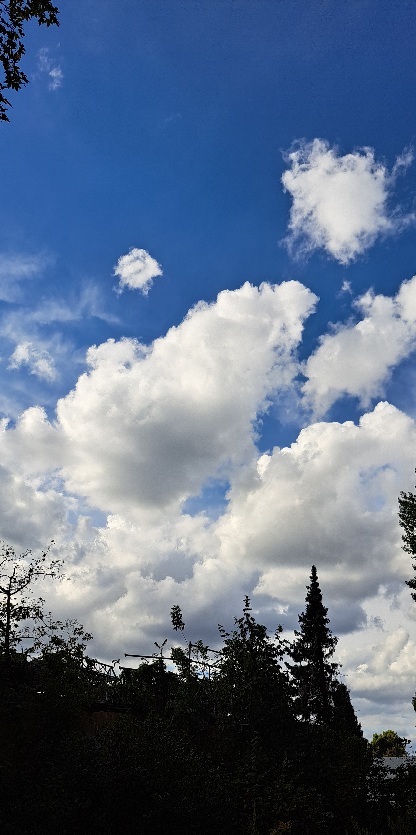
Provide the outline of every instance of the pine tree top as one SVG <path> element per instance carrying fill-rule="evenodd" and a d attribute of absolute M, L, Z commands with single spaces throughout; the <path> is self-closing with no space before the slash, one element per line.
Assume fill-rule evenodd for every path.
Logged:
<path fill-rule="evenodd" d="M 337 639 L 332 633 L 328 626 L 330 622 L 327 616 L 328 610 L 324 605 L 322 601 L 322 593 L 319 584 L 316 566 L 311 567 L 310 584 L 307 588 L 307 593 L 305 601 L 306 605 L 305 611 L 299 615 L 300 632 L 294 633 L 299 637 L 302 647 L 303 653 L 308 648 L 313 651 L 313 648 L 318 644 L 321 650 L 325 650 L 325 657 L 331 656 L 335 650 Z"/>

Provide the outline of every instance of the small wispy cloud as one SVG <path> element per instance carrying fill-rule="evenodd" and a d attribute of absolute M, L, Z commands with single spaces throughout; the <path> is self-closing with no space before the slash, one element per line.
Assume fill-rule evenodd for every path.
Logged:
<path fill-rule="evenodd" d="M 48 259 L 42 255 L 8 254 L 4 254 L 0 253 L 0 278 L 9 278 L 13 280 L 19 280 L 29 278 L 40 271 L 47 262 Z"/>
<path fill-rule="evenodd" d="M 119 277 L 119 283 L 115 291 L 119 294 L 126 288 L 139 290 L 143 295 L 147 295 L 153 282 L 154 278 L 164 275 L 162 269 L 158 262 L 144 249 L 131 248 L 128 254 L 120 257 L 115 265 L 113 274 Z"/>
<path fill-rule="evenodd" d="M 179 112 L 177 112 L 165 117 L 164 121 L 164 125 L 165 127 L 170 124 L 174 123 L 182 119 L 182 114 Z"/>
<path fill-rule="evenodd" d="M 408 168 L 413 159 L 412 150 L 405 150 L 397 159 L 391 171 L 382 163 L 376 161 L 374 149 L 365 147 L 343 156 L 326 141 L 317 138 L 310 142 L 300 141 L 285 157 L 289 167 L 281 179 L 285 191 L 289 192 L 293 201 L 290 213 L 289 232 L 285 242 L 291 252 L 308 253 L 321 248 L 340 263 L 346 265 L 353 261 L 373 244 L 378 237 L 399 232 L 407 225 L 415 222 L 415 214 L 405 215 L 401 210 L 390 208 L 389 201 L 397 176 Z"/>
<path fill-rule="evenodd" d="M 352 295 L 352 291 L 351 282 L 347 280 L 344 280 L 338 295 L 340 295 L 347 294 Z"/>
<path fill-rule="evenodd" d="M 22 341 L 16 345 L 16 347 L 10 358 L 8 369 L 18 369 L 25 365 L 31 374 L 47 382 L 52 382 L 56 379 L 57 375 L 56 369 L 52 358 L 48 351 L 37 346 L 33 342 L 27 341 Z"/>
<path fill-rule="evenodd" d="M 31 309 L 26 318 L 32 322 L 41 325 L 55 323 L 67 323 L 89 318 L 97 318 L 110 324 L 120 324 L 117 316 L 105 310 L 99 287 L 91 281 L 86 281 L 82 287 L 79 295 L 71 294 L 71 298 L 59 297 L 51 297 L 41 301 L 39 306 Z"/>
<path fill-rule="evenodd" d="M 63 79 L 63 75 L 62 71 L 60 67 L 53 67 L 49 72 L 49 76 L 51 80 L 48 86 L 48 90 L 56 90 L 62 86 Z"/>
<path fill-rule="evenodd" d="M 41 272 L 50 262 L 50 257 L 44 254 L 37 254 L 31 255 L 20 253 L 0 253 L 0 301 L 15 302 L 20 300 L 22 295 L 20 287 L 20 282 L 33 278 Z"/>
<path fill-rule="evenodd" d="M 39 50 L 38 55 L 38 72 L 41 74 L 46 74 L 49 80 L 48 87 L 49 91 L 54 91 L 60 88 L 63 82 L 63 73 L 60 66 L 55 59 L 50 56 L 50 52 L 48 48 L 44 47 Z"/>

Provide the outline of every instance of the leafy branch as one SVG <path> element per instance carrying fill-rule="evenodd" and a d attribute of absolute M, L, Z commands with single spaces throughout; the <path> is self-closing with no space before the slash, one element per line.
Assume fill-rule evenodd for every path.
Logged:
<path fill-rule="evenodd" d="M 25 53 L 24 38 L 24 24 L 32 19 L 36 19 L 39 25 L 49 26 L 54 25 L 59 26 L 58 15 L 60 10 L 49 0 L 0 0 L 0 62 L 3 68 L 4 79 L 0 86 L 0 121 L 8 121 L 7 108 L 12 106 L 3 91 L 10 89 L 17 91 L 28 82 L 28 78 L 21 68 L 20 63 Z"/>

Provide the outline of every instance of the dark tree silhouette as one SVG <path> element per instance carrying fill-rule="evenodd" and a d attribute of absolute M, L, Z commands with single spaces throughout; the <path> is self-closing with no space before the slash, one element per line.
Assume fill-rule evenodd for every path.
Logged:
<path fill-rule="evenodd" d="M 34 598 L 29 588 L 36 580 L 48 577 L 61 578 L 62 561 L 49 558 L 50 545 L 39 557 L 33 558 L 29 549 L 18 556 L 12 547 L 3 543 L 0 552 L 0 653 L 8 662 L 12 649 L 24 638 L 28 636 L 28 630 L 23 625 L 25 621 L 40 622 L 44 621 L 43 598 Z"/>
<path fill-rule="evenodd" d="M 295 663 L 288 665 L 291 672 L 294 688 L 294 705 L 297 715 L 302 719 L 319 723 L 326 723 L 330 721 L 332 710 L 332 694 L 334 683 L 334 676 L 339 666 L 329 661 L 335 650 L 337 638 L 333 636 L 328 625 L 327 608 L 323 605 L 316 567 L 312 566 L 310 584 L 307 588 L 305 612 L 299 615 L 300 631 L 295 633 L 295 639 L 290 648 L 290 656 Z"/>
<path fill-rule="evenodd" d="M 58 8 L 49 0 L 0 0 L 0 59 L 3 69 L 3 80 L 0 84 L 0 120 L 8 122 L 7 109 L 11 105 L 3 92 L 10 89 L 17 90 L 28 83 L 28 78 L 21 68 L 20 61 L 25 53 L 24 38 L 24 24 L 32 19 L 38 20 L 39 25 L 59 25 L 58 16 Z"/>
<path fill-rule="evenodd" d="M 344 682 L 335 681 L 332 688 L 333 713 L 334 727 L 341 731 L 345 732 L 360 739 L 363 739 L 363 732 L 352 705 L 348 688 Z"/>
<path fill-rule="evenodd" d="M 411 492 L 406 493 L 402 491 L 399 496 L 398 500 L 399 504 L 399 523 L 403 530 L 402 539 L 404 552 L 411 554 L 416 560 L 416 495 Z M 416 603 L 416 577 L 413 577 L 405 583 L 412 589 L 411 596 Z M 413 707 L 416 712 L 416 693 L 412 700 Z M 416 573 L 416 561 L 412 566 Z"/>
<path fill-rule="evenodd" d="M 402 538 L 403 542 L 403 550 L 416 558 L 416 495 L 411 492 L 401 492 L 399 498 L 399 523 L 403 530 Z M 405 582 L 412 590 L 412 597 L 416 602 L 416 577 Z M 413 570 L 416 571 L 416 563 L 413 563 Z"/>

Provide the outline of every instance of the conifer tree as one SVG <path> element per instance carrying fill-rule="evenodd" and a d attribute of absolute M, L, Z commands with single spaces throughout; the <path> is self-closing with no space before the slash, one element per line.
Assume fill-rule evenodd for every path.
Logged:
<path fill-rule="evenodd" d="M 327 608 L 323 605 L 316 567 L 312 566 L 309 586 L 307 586 L 306 605 L 305 611 L 299 616 L 300 631 L 295 631 L 295 639 L 290 648 L 290 656 L 295 663 L 288 665 L 291 672 L 294 692 L 294 706 L 296 714 L 302 719 L 318 723 L 329 723 L 332 711 L 334 678 L 338 665 L 328 660 L 333 656 L 337 642 L 328 625 Z"/>
<path fill-rule="evenodd" d="M 403 530 L 402 541 L 403 539 L 403 550 L 412 555 L 416 560 L 416 495 L 410 492 L 409 493 L 401 492 L 399 498 L 399 523 Z M 416 579 L 415 577 L 405 582 L 412 590 L 412 597 L 416 602 Z M 416 571 L 416 564 L 413 564 L 414 571 Z"/>
<path fill-rule="evenodd" d="M 404 551 L 412 555 L 416 561 L 416 494 L 409 492 L 407 493 L 402 491 L 398 499 L 399 505 L 399 523 L 403 530 L 402 538 Z M 412 589 L 411 596 L 416 603 L 416 576 L 405 582 Z M 413 707 L 416 712 L 416 693 L 412 700 Z M 414 562 L 412 567 L 416 573 L 416 562 Z"/>

